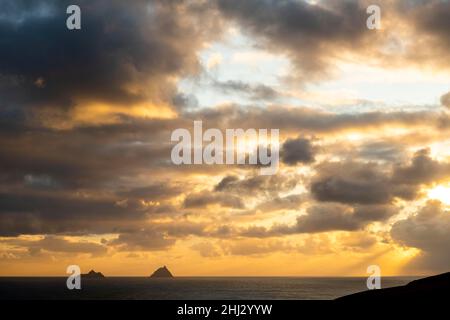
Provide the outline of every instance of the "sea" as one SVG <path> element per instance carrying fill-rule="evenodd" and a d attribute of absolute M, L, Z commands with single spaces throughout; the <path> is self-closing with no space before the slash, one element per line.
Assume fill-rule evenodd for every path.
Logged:
<path fill-rule="evenodd" d="M 63 277 L 0 277 L 0 300 L 32 299 L 57 300 L 64 299 L 73 300 L 175 300 L 276 300 L 328 300 L 358 292 L 367 290 L 366 284 L 367 278 L 359 277 L 180 277 L 159 279 L 146 277 L 109 277 L 101 279 L 81 279 L 81 290 L 69 290 L 66 285 L 67 278 Z M 382 288 L 404 285 L 420 277 L 383 277 L 381 281 Z"/>

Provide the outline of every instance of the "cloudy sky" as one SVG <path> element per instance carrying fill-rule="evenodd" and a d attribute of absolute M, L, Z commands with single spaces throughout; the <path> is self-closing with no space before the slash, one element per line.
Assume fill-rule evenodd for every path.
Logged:
<path fill-rule="evenodd" d="M 337 1 L 268 0 L 72 1 L 43 1 L 0 0 L 0 275 L 64 275 L 67 265 L 79 264 L 83 272 L 93 268 L 107 275 L 147 275 L 164 264 L 176 275 L 318 275 L 365 275 L 368 265 L 379 264 L 384 275 L 429 274 L 449 270 L 450 254 L 450 2 L 445 0 Z M 177 128 L 192 128 L 194 120 L 202 120 L 204 128 L 270 128 L 280 129 L 280 168 L 275 175 L 262 176 L 257 165 L 174 165 L 171 161 L 171 132 Z M 66 7 L 76 2 L 81 8 L 81 30 L 66 29 Z M 381 7 L 381 30 L 368 30 L 366 8 L 372 3 Z"/>

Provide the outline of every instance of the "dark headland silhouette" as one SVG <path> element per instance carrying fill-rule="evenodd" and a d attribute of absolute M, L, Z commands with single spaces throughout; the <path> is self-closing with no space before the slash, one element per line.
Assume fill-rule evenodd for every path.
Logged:
<path fill-rule="evenodd" d="M 412 281 L 406 285 L 402 286 L 388 288 L 375 290 L 370 290 L 349 295 L 338 298 L 336 301 L 349 302 L 371 302 L 375 301 L 382 302 L 390 302 L 400 300 L 431 300 L 436 301 L 449 300 L 450 296 L 450 272 L 445 273 L 420 279 Z"/>
<path fill-rule="evenodd" d="M 173 278 L 173 276 L 166 266 L 164 266 L 159 268 L 149 277 L 154 278 Z"/>
<path fill-rule="evenodd" d="M 100 272 L 95 272 L 94 270 L 90 270 L 87 274 L 81 274 L 82 278 L 105 278 L 105 276 Z"/>

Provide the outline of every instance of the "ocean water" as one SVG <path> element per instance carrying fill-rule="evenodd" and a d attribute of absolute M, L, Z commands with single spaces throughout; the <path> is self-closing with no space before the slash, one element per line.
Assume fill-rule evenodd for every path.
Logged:
<path fill-rule="evenodd" d="M 171 279 L 161 279 L 138 277 L 110 277 L 102 279 L 81 279 L 81 290 L 68 290 L 66 286 L 66 278 L 60 277 L 1 277 L 0 282 L 0 299 L 115 299 L 119 300 L 128 299 L 137 299 L 141 300 L 154 299 L 168 299 L 172 300 L 185 299 L 210 299 L 312 299 L 332 299 L 342 296 L 366 290 L 366 278 L 352 277 L 328 278 L 320 277 L 179 277 Z M 382 277 L 382 288 L 403 285 L 419 277 Z"/>

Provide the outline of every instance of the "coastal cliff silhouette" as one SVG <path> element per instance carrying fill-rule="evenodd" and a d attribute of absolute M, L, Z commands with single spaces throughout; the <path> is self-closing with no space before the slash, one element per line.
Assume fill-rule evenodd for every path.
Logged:
<path fill-rule="evenodd" d="M 370 290 L 349 295 L 338 298 L 335 301 L 350 302 L 367 302 L 371 301 L 386 302 L 390 302 L 400 300 L 435 300 L 448 300 L 450 297 L 450 272 L 445 273 L 420 279 L 412 281 L 406 285 L 402 286 L 374 290 Z"/>

